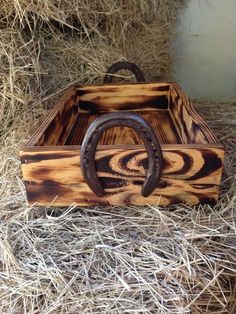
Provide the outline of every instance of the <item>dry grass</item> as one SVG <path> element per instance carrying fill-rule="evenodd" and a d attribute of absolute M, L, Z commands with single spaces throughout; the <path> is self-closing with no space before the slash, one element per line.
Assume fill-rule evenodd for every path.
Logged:
<path fill-rule="evenodd" d="M 96 33 L 103 37 L 109 38 L 114 43 L 119 43 L 125 41 L 127 34 L 134 28 L 144 25 L 148 25 L 157 20 L 162 24 L 169 24 L 174 18 L 180 6 L 185 3 L 185 0 L 156 0 L 158 1 L 142 0 L 137 1 L 135 0 L 120 0 L 116 1 L 112 0 L 107 1 L 105 0 L 71 0 L 69 3 L 65 0 L 52 1 L 54 0 L 2 0 L 0 14 L 4 23 L 11 21 L 15 24 L 19 23 L 25 27 L 28 26 L 30 29 L 42 27 L 42 23 L 47 23 L 50 27 L 53 21 L 59 25 L 88 34 L 92 32 Z"/>
<path fill-rule="evenodd" d="M 0 247 L 0 313 L 7 313 L 31 313 L 189 313 L 235 313 L 236 295 L 236 251 L 235 174 L 236 108 L 235 104 L 225 104 L 215 105 L 204 103 L 196 106 L 208 122 L 227 149 L 221 199 L 214 208 L 206 205 L 189 208 L 183 205 L 166 208 L 153 207 L 139 208 L 134 207 L 92 208 L 87 209 L 70 207 L 66 209 L 58 209 L 27 206 L 20 171 L 19 161 L 16 157 L 23 138 L 27 139 L 35 121 L 42 117 L 45 113 L 43 108 L 35 107 L 22 112 L 20 107 L 12 124 L 5 129 L 6 133 L 1 138 L 2 153 L 1 178 Z"/>
<path fill-rule="evenodd" d="M 221 199 L 215 208 L 206 205 L 189 208 L 183 205 L 165 208 L 154 207 L 138 208 L 134 207 L 92 208 L 88 209 L 78 208 L 57 209 L 27 206 L 18 157 L 19 149 L 46 113 L 47 107 L 57 97 L 57 93 L 71 83 L 100 81 L 108 65 L 120 59 L 128 59 L 140 65 L 149 80 L 167 78 L 170 70 L 171 60 L 169 45 L 172 21 L 183 0 L 102 1 L 82 0 L 64 1 L 3 0 L 0 4 L 0 142 L 1 151 L 0 174 L 0 313 L 187 313 L 236 313 L 236 246 L 235 181 L 236 165 L 235 142 L 236 104 L 197 104 L 197 108 L 214 130 L 227 149 Z"/>
<path fill-rule="evenodd" d="M 64 0 L 57 1 L 49 0 L 36 1 L 28 0 L 2 0 L 0 4 L 0 88 L 1 118 L 4 112 L 9 115 L 8 108 L 18 103 L 29 106 L 33 102 L 40 101 L 51 94 L 75 82 L 85 82 L 90 83 L 100 79 L 110 64 L 122 59 L 128 59 L 132 62 L 136 62 L 147 75 L 147 79 L 166 79 L 169 73 L 171 62 L 169 47 L 172 33 L 171 24 L 178 10 L 185 0 L 130 1 L 122 0 L 117 1 L 109 0 L 74 0 L 69 3 Z"/>

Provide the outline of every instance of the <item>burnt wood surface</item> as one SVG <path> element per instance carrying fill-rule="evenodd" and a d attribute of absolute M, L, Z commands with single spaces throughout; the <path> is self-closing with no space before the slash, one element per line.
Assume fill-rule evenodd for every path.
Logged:
<path fill-rule="evenodd" d="M 197 113 L 194 109 L 191 103 L 187 98 L 177 83 L 172 83 L 170 87 L 170 96 L 169 111 L 173 119 L 173 122 L 179 134 L 182 139 L 183 143 L 195 144 L 216 143 L 218 142 L 216 138 L 209 128 L 203 120 Z"/>
<path fill-rule="evenodd" d="M 127 111 L 132 110 L 132 111 L 168 109 L 170 85 L 169 83 L 137 83 L 133 84 L 120 84 L 81 86 L 77 88 L 77 94 L 79 101 L 80 112 L 94 113 L 98 113 L 118 111 Z"/>
<path fill-rule="evenodd" d="M 146 198 L 141 196 L 141 187 L 145 179 L 148 166 L 147 154 L 143 146 L 139 146 L 132 148 L 122 146 L 118 148 L 106 147 L 97 151 L 96 156 L 96 167 L 98 176 L 105 188 L 105 193 L 104 197 L 98 197 L 93 193 L 85 182 L 80 168 L 80 147 L 50 148 L 42 150 L 33 148 L 21 153 L 22 166 L 28 199 L 31 204 L 35 202 L 44 205 L 52 203 L 56 206 L 65 206 L 72 203 L 82 206 L 111 204 L 124 205 L 131 204 L 135 205 L 156 204 L 164 205 L 182 202 L 191 205 L 208 202 L 212 203 L 217 202 L 222 170 L 224 151 L 219 145 L 209 145 L 208 149 L 197 145 L 190 147 L 186 145 L 162 145 L 163 159 L 163 167 L 161 179 L 158 186 L 151 195 Z"/>
<path fill-rule="evenodd" d="M 67 206 L 74 203 L 80 206 L 99 205 L 147 205 L 165 205 L 183 202 L 189 205 L 208 202 L 213 203 L 217 201 L 219 194 L 219 188 L 222 172 L 224 150 L 204 121 L 196 112 L 177 83 L 151 83 L 117 84 L 86 86 L 74 86 L 68 89 L 62 98 L 50 112 L 20 153 L 22 164 L 22 170 L 29 202 L 44 205 Z M 142 139 L 130 128 L 123 127 L 116 127 L 105 131 L 98 144 L 95 158 L 98 177 L 105 189 L 105 195 L 101 197 L 96 196 L 89 188 L 83 178 L 80 163 L 80 146 L 90 124 L 103 113 L 127 111 L 135 112 L 149 123 L 153 129 L 160 143 L 164 161 L 160 182 L 151 195 L 146 198 L 141 195 L 141 189 L 147 173 L 148 165 L 147 154 L 142 143 Z"/>
<path fill-rule="evenodd" d="M 25 146 L 43 146 L 64 145 L 71 130 L 75 122 L 78 115 L 78 100 L 75 87 L 70 87 L 52 110 L 48 114 L 43 122 L 34 133 L 29 141 Z"/>
<path fill-rule="evenodd" d="M 182 141 L 175 126 L 168 110 L 160 110 L 156 111 L 133 111 L 148 122 L 154 131 L 160 143 L 165 144 L 181 144 Z M 99 145 L 122 145 L 142 144 L 142 140 L 131 128 L 119 126 L 106 130 L 102 135 L 100 140 Z M 77 118 L 65 144 L 66 145 L 81 145 L 84 138 L 86 132 L 89 126 L 94 120 L 103 114 L 96 114 L 80 113 Z"/>

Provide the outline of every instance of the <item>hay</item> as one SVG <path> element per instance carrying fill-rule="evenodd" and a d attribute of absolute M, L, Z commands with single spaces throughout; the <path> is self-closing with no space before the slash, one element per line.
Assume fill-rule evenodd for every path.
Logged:
<path fill-rule="evenodd" d="M 105 41 L 97 35 L 90 36 L 90 40 L 78 41 L 72 37 L 56 32 L 53 39 L 51 38 L 44 40 L 44 43 L 47 48 L 42 52 L 41 57 L 42 60 L 41 65 L 44 73 L 41 77 L 43 82 L 44 90 L 54 91 L 62 89 L 71 84 L 85 82 L 89 84 L 96 82 L 102 82 L 105 73 L 108 67 L 117 60 L 130 60 L 140 66 L 144 73 L 147 81 L 163 79 L 167 79 L 169 73 L 170 61 L 168 42 L 166 39 L 166 29 L 163 25 L 161 29 L 155 22 L 151 29 L 143 30 L 140 32 L 137 30 L 132 33 L 124 50 L 111 46 Z"/>
<path fill-rule="evenodd" d="M 3 22 L 11 22 L 14 24 L 19 22 L 23 27 L 27 26 L 31 29 L 36 28 L 41 28 L 44 22 L 51 26 L 53 22 L 65 27 L 89 34 L 93 32 L 110 39 L 115 43 L 125 40 L 127 33 L 142 25 L 148 25 L 157 20 L 162 24 L 168 24 L 173 21 L 179 9 L 185 2 L 185 0 L 156 0 L 158 1 L 144 0 L 139 1 L 133 0 L 120 0 L 116 1 L 112 0 L 107 1 L 105 0 L 72 0 L 68 5 L 68 1 L 64 0 L 55 1 L 51 0 L 2 0 L 1 7 L 0 16 L 2 16 Z"/>
<path fill-rule="evenodd" d="M 68 2 L 64 0 L 56 1 L 5 0 L 0 2 L 0 145 L 1 149 L 0 172 L 0 313 L 201 313 L 236 313 L 236 261 L 235 166 L 235 139 L 236 109 L 234 104 L 195 104 L 226 148 L 225 172 L 221 189 L 222 193 L 219 203 L 214 207 L 205 205 L 189 208 L 183 205 L 165 208 L 153 207 L 138 208 L 134 207 L 92 208 L 88 209 L 76 208 L 58 209 L 27 206 L 18 157 L 18 152 L 47 111 L 47 104 L 52 103 L 60 91 L 72 83 L 79 82 L 93 83 L 101 80 L 108 65 L 118 60 L 125 59 L 135 62 L 141 67 L 149 80 L 168 78 L 171 62 L 169 46 L 171 35 L 171 23 L 183 1 L 164 0 L 152 1 L 147 0 L 139 1 L 96 1 L 84 0 Z"/>
<path fill-rule="evenodd" d="M 0 121 L 3 114 L 4 108 L 12 107 L 17 101 L 26 106 L 35 101 L 39 102 L 46 97 L 76 82 L 83 82 L 90 83 L 101 79 L 108 66 L 117 61 L 122 59 L 137 63 L 147 75 L 147 79 L 166 79 L 169 73 L 171 61 L 169 50 L 169 45 L 171 38 L 171 23 L 174 19 L 177 11 L 183 4 L 184 0 L 152 1 L 148 0 L 136 1 L 90 0 L 70 1 L 69 6 L 66 0 L 55 1 L 51 0 L 34 1 L 30 0 L 3 0 L 0 4 L 0 61 L 2 65 L 0 74 L 0 103 L 4 104 L 1 109 Z"/>

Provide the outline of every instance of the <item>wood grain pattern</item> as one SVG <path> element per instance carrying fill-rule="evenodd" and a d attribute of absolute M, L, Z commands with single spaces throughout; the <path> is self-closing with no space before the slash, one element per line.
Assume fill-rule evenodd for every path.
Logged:
<path fill-rule="evenodd" d="M 26 147 L 34 146 L 53 145 L 57 145 L 59 141 L 62 145 L 66 139 L 73 124 L 77 116 L 76 112 L 78 109 L 78 104 L 76 94 L 76 90 L 75 86 L 73 86 L 68 88 L 63 96 L 57 103 L 53 109 L 49 112 L 40 126 L 36 130 L 26 145 Z"/>
<path fill-rule="evenodd" d="M 76 102 L 75 101 L 75 95 L 72 95 L 72 97 L 66 101 L 64 106 L 60 108 L 60 109 L 55 117 L 50 123 L 47 128 L 39 139 L 36 144 L 39 146 L 62 145 L 64 145 L 68 137 L 77 117 L 78 113 L 78 106 Z"/>
<path fill-rule="evenodd" d="M 134 84 L 117 84 L 89 86 L 74 86 L 68 89 L 63 97 L 45 119 L 20 154 L 27 195 L 30 204 L 36 203 L 43 205 L 67 206 L 73 203 L 79 206 L 102 205 L 165 205 L 179 203 L 194 205 L 200 203 L 214 203 L 218 200 L 224 154 L 224 150 L 203 120 L 195 111 L 189 101 L 176 83 L 138 83 Z M 96 159 L 96 166 L 97 172 L 106 192 L 104 197 L 96 197 L 84 181 L 80 167 L 80 146 L 88 127 L 95 118 L 104 113 L 118 110 L 127 111 L 134 111 L 148 121 L 154 130 L 161 144 L 164 160 L 163 170 L 160 182 L 152 194 L 146 198 L 141 196 L 140 190 L 146 175 L 148 165 L 147 154 L 140 140 L 134 131 L 128 128 L 118 127 L 105 131 L 97 148 Z"/>
<path fill-rule="evenodd" d="M 137 111 L 135 112 L 149 122 L 155 133 L 160 143 L 165 144 L 174 144 L 181 143 L 181 139 L 173 123 L 170 115 L 168 110 L 161 110 L 157 111 Z M 122 145 L 142 144 L 142 141 L 132 129 L 124 127 L 115 127 L 104 132 L 99 143 L 101 145 L 117 145 L 124 144 Z M 77 118 L 65 144 L 68 145 L 81 145 L 87 129 L 90 124 L 97 118 L 102 114 L 94 114 L 80 113 Z"/>
<path fill-rule="evenodd" d="M 224 153 L 221 147 L 213 147 L 203 148 L 201 147 L 189 148 L 183 145 L 176 145 L 174 148 L 169 145 L 163 146 L 164 168 L 159 186 L 155 190 L 149 197 L 145 198 L 140 195 L 140 189 L 146 175 L 147 163 L 147 156 L 144 147 L 129 149 L 125 148 L 113 149 L 103 149 L 98 151 L 96 155 L 96 166 L 100 180 L 105 187 L 106 195 L 100 198 L 95 196 L 84 182 L 80 167 L 80 157 L 79 147 L 75 147 L 62 150 L 58 149 L 41 151 L 32 149 L 21 153 L 21 157 L 23 176 L 26 183 L 27 196 L 31 204 L 35 202 L 42 205 L 50 204 L 54 199 L 54 206 L 67 206 L 68 202 L 75 203 L 80 206 L 99 205 L 121 205 L 134 204 L 132 205 L 156 204 L 165 205 L 183 202 L 189 205 L 206 202 L 215 202 L 218 197 L 218 189 L 221 178 L 223 158 Z"/>
<path fill-rule="evenodd" d="M 170 86 L 169 83 L 137 83 L 133 84 L 119 85 L 114 84 L 110 85 L 94 86 L 84 86 L 78 87 L 77 92 L 80 104 L 79 105 L 81 112 L 100 113 L 115 111 L 121 111 L 130 110 L 134 111 L 147 110 L 168 109 L 168 100 L 169 90 Z"/>
<path fill-rule="evenodd" d="M 175 124 L 176 128 L 182 139 L 183 143 L 190 144 L 196 143 L 200 144 L 209 143 L 216 143 L 218 142 L 216 138 L 212 132 L 205 123 L 199 115 L 197 114 L 192 105 L 186 97 L 181 89 L 178 84 L 172 83 L 170 87 L 170 96 L 169 111 L 173 118 L 173 123 Z"/>

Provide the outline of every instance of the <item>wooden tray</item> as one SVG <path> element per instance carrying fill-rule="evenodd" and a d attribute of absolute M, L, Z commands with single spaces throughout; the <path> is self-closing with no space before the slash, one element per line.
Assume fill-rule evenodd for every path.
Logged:
<path fill-rule="evenodd" d="M 177 83 L 165 82 L 121 84 L 110 84 L 111 77 L 106 75 L 105 84 L 91 86 L 83 85 L 70 87 L 51 111 L 20 153 L 24 181 L 29 204 L 36 203 L 40 205 L 67 206 L 73 204 L 80 206 L 101 205 L 166 205 L 178 203 L 193 205 L 200 203 L 214 203 L 218 200 L 224 154 L 224 149 L 207 125 L 196 112 Z M 108 73 L 113 73 L 122 67 L 128 68 L 134 72 L 138 80 L 143 80 L 142 72 L 133 64 L 125 63 L 118 63 L 109 68 Z"/>

